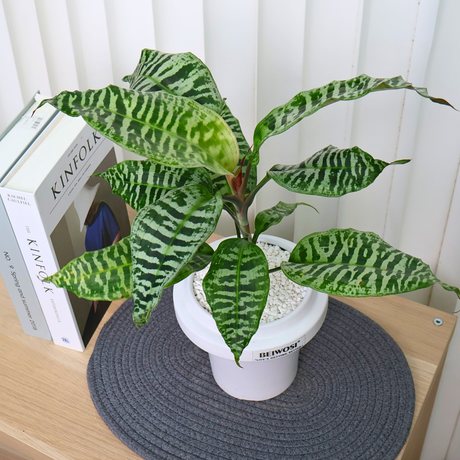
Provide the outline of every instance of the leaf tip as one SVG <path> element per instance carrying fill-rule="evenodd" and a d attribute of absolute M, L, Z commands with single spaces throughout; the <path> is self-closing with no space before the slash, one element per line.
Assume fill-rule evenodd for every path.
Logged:
<path fill-rule="evenodd" d="M 402 160 L 397 160 L 389 164 L 392 165 L 401 165 L 406 164 L 412 161 L 410 160 L 412 159 L 400 159 Z"/>
<path fill-rule="evenodd" d="M 144 320 L 140 319 L 141 320 L 137 319 L 134 319 L 134 323 L 137 329 L 139 330 L 147 323 Z"/>
<path fill-rule="evenodd" d="M 58 284 L 57 279 L 58 281 L 58 273 L 55 273 L 55 274 L 48 276 L 47 277 L 42 279 L 43 282 L 52 283 L 57 287 L 65 287 L 63 286 Z"/>

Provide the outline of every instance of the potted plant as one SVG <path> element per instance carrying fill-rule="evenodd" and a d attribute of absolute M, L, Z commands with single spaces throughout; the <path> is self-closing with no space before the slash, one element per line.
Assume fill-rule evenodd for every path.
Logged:
<path fill-rule="evenodd" d="M 330 145 L 297 165 L 275 165 L 257 182 L 256 170 L 262 145 L 270 137 L 281 133 L 323 107 L 338 101 L 351 101 L 376 91 L 405 89 L 414 91 L 436 103 L 450 105 L 447 101 L 430 96 L 424 88 L 415 87 L 401 78 L 374 78 L 364 75 L 345 81 L 334 81 L 322 87 L 299 93 L 285 104 L 272 110 L 255 128 L 252 148 L 245 139 L 238 122 L 221 96 L 208 68 L 191 53 L 169 54 L 145 49 L 133 74 L 124 78 L 131 88 L 125 89 L 111 85 L 99 90 L 64 92 L 46 101 L 70 116 L 81 116 L 95 129 L 124 148 L 145 157 L 145 161 L 124 161 L 102 174 L 116 193 L 138 212 L 133 222 L 130 236 L 103 250 L 86 253 L 49 278 L 55 285 L 69 289 L 79 296 L 94 300 L 111 300 L 134 297 L 133 321 L 139 328 L 147 323 L 165 288 L 174 285 L 211 263 L 210 269 L 202 284 L 216 325 L 234 360 L 233 367 L 237 370 L 242 355 L 257 330 L 270 287 L 269 272 L 280 270 L 295 283 L 326 294 L 357 297 L 397 294 L 427 287 L 437 283 L 460 296 L 460 290 L 439 280 L 423 262 L 392 247 L 375 234 L 352 229 L 334 229 L 307 235 L 294 246 L 288 260 L 269 271 L 265 255 L 256 244 L 261 234 L 290 214 L 302 203 L 288 204 L 282 202 L 257 214 L 254 228 L 249 224 L 248 211 L 259 190 L 270 180 L 295 193 L 335 197 L 360 190 L 371 184 L 389 163 L 375 159 L 358 147 L 340 149 Z M 214 249 L 206 243 L 224 209 L 235 221 L 236 236 L 223 241 Z M 402 165 L 410 160 L 397 160 L 390 165 Z"/>

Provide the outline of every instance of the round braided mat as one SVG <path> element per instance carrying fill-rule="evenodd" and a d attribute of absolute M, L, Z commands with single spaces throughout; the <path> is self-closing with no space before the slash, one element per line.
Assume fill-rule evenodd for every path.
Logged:
<path fill-rule="evenodd" d="M 412 376 L 404 355 L 392 338 L 376 323 L 347 305 L 331 299 L 327 317 L 321 331 L 301 350 L 298 375 L 289 389 L 278 397 L 262 402 L 240 401 L 225 394 L 214 382 L 207 354 L 190 342 L 180 329 L 175 318 L 172 301 L 172 289 L 167 289 L 149 324 L 138 331 L 132 321 L 132 300 L 126 301 L 102 329 L 88 366 L 87 376 L 91 397 L 100 416 L 116 436 L 137 454 L 146 459 L 174 459 L 323 460 L 356 459 L 394 460 L 403 446 L 410 430 L 415 400 Z"/>

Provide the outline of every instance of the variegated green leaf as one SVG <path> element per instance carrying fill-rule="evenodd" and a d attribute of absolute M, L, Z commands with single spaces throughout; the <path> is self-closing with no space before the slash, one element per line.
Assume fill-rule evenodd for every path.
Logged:
<path fill-rule="evenodd" d="M 237 140 L 240 152 L 240 158 L 242 158 L 250 153 L 250 147 L 243 134 L 239 121 L 234 116 L 231 112 L 227 104 L 225 104 L 220 114 L 224 120 L 228 125 L 234 133 Z"/>
<path fill-rule="evenodd" d="M 164 91 L 174 95 L 186 97 L 220 114 L 225 103 L 220 94 L 210 71 L 202 61 L 190 52 L 185 53 L 169 54 L 154 50 L 143 49 L 139 62 L 132 75 L 124 77 L 123 81 L 128 82 L 131 89 L 146 92 Z"/>
<path fill-rule="evenodd" d="M 81 256 L 74 259 L 59 271 L 46 279 L 59 287 L 68 289 L 79 297 L 91 300 L 113 300 L 132 297 L 132 278 L 131 274 L 132 264 L 130 238 L 129 236 L 112 246 L 99 250 L 85 253 Z M 204 242 L 189 261 L 180 271 L 172 281 L 168 283 L 165 287 L 171 286 L 183 280 L 193 273 L 202 270 L 212 261 L 213 248 Z"/>
<path fill-rule="evenodd" d="M 203 168 L 193 168 L 187 169 L 170 167 L 158 164 L 148 160 L 143 161 L 131 160 L 126 160 L 110 168 L 105 172 L 96 175 L 102 177 L 108 181 L 114 193 L 120 196 L 134 209 L 138 211 L 144 207 L 153 203 L 170 191 L 191 184 L 200 184 L 204 186 L 209 190 L 212 190 L 212 184 L 210 174 Z"/>
<path fill-rule="evenodd" d="M 210 268 L 203 281 L 203 288 L 217 326 L 225 341 L 233 353 L 237 364 L 243 351 L 258 328 L 261 316 L 266 304 L 270 285 L 268 267 L 268 263 L 262 249 L 244 239 L 234 238 L 222 241 L 213 256 Z"/>
<path fill-rule="evenodd" d="M 197 251 L 189 261 L 181 270 L 172 281 L 168 283 L 165 287 L 169 287 L 173 285 L 178 283 L 192 274 L 203 269 L 211 262 L 214 251 L 211 246 L 204 242 L 198 249 Z"/>
<path fill-rule="evenodd" d="M 181 96 L 191 99 L 221 115 L 234 133 L 237 139 L 240 151 L 240 157 L 247 155 L 250 148 L 243 134 L 238 120 L 234 117 L 225 101 L 221 96 L 213 77 L 207 66 L 198 58 L 191 53 L 184 53 L 170 54 L 154 50 L 144 49 L 138 64 L 132 75 L 124 77 L 123 81 L 128 82 L 131 89 L 144 92 L 164 91 L 170 94 Z"/>
<path fill-rule="evenodd" d="M 189 261 L 203 243 L 213 233 L 222 210 L 223 204 L 221 195 L 212 195 L 204 186 L 195 184 L 171 191 L 153 204 L 144 208 L 138 213 L 133 222 L 131 232 L 133 291 L 134 306 L 133 317 L 135 324 L 139 327 L 147 323 L 153 310 L 160 300 L 164 287 L 172 281 Z"/>
<path fill-rule="evenodd" d="M 387 166 L 407 163 L 411 160 L 400 160 L 390 163 L 375 159 L 370 155 L 357 147 L 346 149 L 339 149 L 331 145 L 319 151 L 307 160 L 295 165 L 275 165 L 267 172 L 268 176 L 281 186 L 292 192 L 330 197 L 338 197 L 345 194 L 358 191 L 370 185 Z"/>
<path fill-rule="evenodd" d="M 244 157 L 249 157 L 251 153 L 251 149 L 244 136 L 239 122 L 233 115 L 227 105 L 225 105 L 222 111 L 221 115 L 224 120 L 229 126 L 236 137 L 238 144 L 240 153 L 240 157 L 239 166 Z M 254 164 L 250 172 L 250 176 L 248 181 L 247 190 L 248 193 L 253 190 L 256 186 L 257 182 L 257 169 Z M 246 161 L 243 165 L 243 174 L 245 174 L 248 162 Z"/>
<path fill-rule="evenodd" d="M 122 79 L 130 84 L 130 88 L 139 91 L 164 91 L 171 94 L 189 98 L 220 114 L 236 136 L 240 153 L 240 160 L 250 152 L 250 148 L 242 132 L 239 121 L 235 118 L 220 94 L 211 73 L 205 64 L 191 53 L 181 53 L 173 54 L 163 53 L 159 51 L 143 49 L 140 60 L 133 74 Z M 224 177 L 218 175 L 213 179 L 214 189 L 222 194 L 230 193 L 229 187 Z M 255 187 L 257 179 L 257 170 L 253 167 L 248 185 L 249 192 Z"/>
<path fill-rule="evenodd" d="M 451 106 L 448 102 L 443 99 L 431 97 L 425 88 L 414 87 L 411 83 L 407 82 L 400 76 L 392 78 L 373 78 L 363 74 L 350 80 L 334 81 L 324 86 L 299 93 L 287 103 L 274 109 L 257 124 L 254 134 L 254 151 L 250 159 L 253 164 L 258 164 L 259 159 L 258 155 L 260 147 L 269 137 L 282 133 L 306 117 L 314 113 L 323 107 L 339 101 L 346 101 L 358 99 L 372 92 L 387 90 L 406 89 L 413 90 L 422 96 L 430 99 L 434 102 Z"/>
<path fill-rule="evenodd" d="M 255 229 L 252 242 L 256 243 L 258 238 L 260 234 L 264 232 L 269 228 L 280 223 L 284 217 L 288 216 L 294 212 L 296 208 L 300 205 L 308 206 L 314 209 L 318 212 L 314 207 L 306 203 L 300 202 L 292 204 L 286 203 L 281 201 L 271 208 L 265 210 L 258 213 L 255 219 Z"/>
<path fill-rule="evenodd" d="M 146 93 L 129 90 L 110 85 L 100 90 L 77 91 L 73 92 L 64 91 L 52 99 L 43 100 L 42 104 L 47 102 L 70 116 L 82 116 L 88 124 L 105 136 L 127 150 L 146 157 L 160 164 L 176 167 L 190 168 L 203 166 L 213 172 L 224 175 L 233 173 L 240 157 L 236 138 L 222 118 L 213 111 L 187 98 L 172 95 L 163 91 Z"/>
<path fill-rule="evenodd" d="M 224 176 L 216 174 L 212 174 L 211 176 L 213 189 L 215 193 L 219 193 L 221 195 L 231 194 L 232 192 L 229 184 L 228 183 L 226 176 Z"/>
<path fill-rule="evenodd" d="M 288 262 L 282 262 L 281 267 L 286 276 L 296 283 L 333 295 L 356 297 L 379 296 L 404 293 L 431 286 L 440 282 L 433 274 L 428 265 L 416 258 L 400 251 L 391 246 L 374 233 L 360 231 L 353 229 L 332 229 L 328 231 L 314 233 L 303 238 L 296 246 L 292 252 Z M 460 299 L 460 289 L 441 283 L 444 288 L 455 292 Z"/>
<path fill-rule="evenodd" d="M 46 279 L 59 287 L 66 288 L 80 297 L 90 300 L 114 300 L 131 297 L 132 291 L 131 269 L 132 263 L 131 256 L 130 237 L 125 237 L 115 244 L 106 248 L 86 253 L 70 262 L 59 271 Z"/>

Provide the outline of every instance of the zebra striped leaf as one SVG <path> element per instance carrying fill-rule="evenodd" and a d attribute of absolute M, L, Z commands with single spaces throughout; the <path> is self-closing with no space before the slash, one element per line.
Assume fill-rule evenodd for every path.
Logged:
<path fill-rule="evenodd" d="M 348 80 L 334 81 L 324 86 L 299 93 L 287 103 L 274 109 L 258 123 L 254 132 L 254 151 L 250 158 L 251 163 L 258 164 L 260 146 L 270 137 L 284 132 L 306 117 L 326 106 L 339 101 L 346 101 L 358 99 L 372 92 L 387 90 L 406 89 L 413 90 L 423 97 L 428 98 L 434 102 L 451 106 L 448 102 L 443 99 L 431 97 L 425 88 L 414 87 L 411 83 L 407 82 L 400 76 L 389 78 L 372 78 L 364 74 Z"/>
<path fill-rule="evenodd" d="M 133 222 L 131 232 L 131 244 L 133 264 L 132 270 L 134 307 L 133 316 L 134 322 L 139 328 L 148 322 L 152 311 L 160 301 L 163 290 L 178 274 L 194 255 L 198 249 L 214 230 L 223 207 L 221 195 L 213 195 L 202 185 L 194 184 L 170 192 L 153 204 L 144 208 L 138 213 Z"/>
<path fill-rule="evenodd" d="M 91 300 L 116 300 L 122 298 L 128 298 L 132 296 L 132 261 L 130 241 L 129 235 L 112 246 L 96 251 L 88 252 L 73 260 L 59 271 L 45 279 L 60 287 L 65 288 L 71 291 L 79 297 Z M 202 270 L 211 262 L 213 250 L 207 243 L 203 243 L 191 259 L 180 271 L 172 281 L 168 283 L 165 287 L 171 286 L 181 281 L 193 273 Z"/>
<path fill-rule="evenodd" d="M 131 207 L 137 211 L 161 198 L 170 191 L 191 184 L 201 184 L 209 190 L 212 190 L 212 184 L 210 174 L 203 168 L 191 168 L 189 169 L 169 167 L 155 163 L 149 160 L 142 161 L 132 160 L 126 160 L 110 168 L 105 172 L 96 175 L 102 177 L 108 181 L 114 193 L 122 197 Z"/>
<path fill-rule="evenodd" d="M 59 271 L 46 279 L 59 287 L 67 288 L 79 297 L 91 300 L 114 300 L 131 297 L 132 288 L 131 271 L 132 262 L 131 257 L 130 237 L 125 237 L 115 244 L 102 249 L 86 253 L 70 262 Z"/>
<path fill-rule="evenodd" d="M 263 252 L 258 246 L 243 239 L 234 238 L 222 241 L 213 256 L 210 268 L 203 281 L 203 288 L 217 326 L 226 343 L 230 348 L 238 365 L 241 354 L 258 328 L 261 316 L 266 304 L 270 285 L 268 267 L 268 263 Z"/>
<path fill-rule="evenodd" d="M 299 205 L 303 205 L 308 206 L 314 209 L 318 212 L 313 206 L 306 203 L 300 202 L 292 204 L 286 203 L 280 201 L 273 207 L 258 213 L 255 219 L 255 229 L 252 242 L 256 243 L 259 236 L 262 233 L 272 226 L 279 224 L 283 218 L 292 214 Z"/>
<path fill-rule="evenodd" d="M 319 151 L 307 160 L 295 165 L 275 165 L 267 173 L 277 184 L 292 192 L 330 197 L 339 197 L 348 193 L 358 191 L 370 185 L 387 166 L 406 163 L 411 160 L 400 160 L 390 163 L 375 159 L 370 155 L 357 147 L 346 149 L 339 149 L 331 145 Z"/>
<path fill-rule="evenodd" d="M 174 285 L 186 278 L 193 273 L 194 273 L 203 269 L 211 262 L 214 251 L 211 246 L 206 243 L 203 243 L 187 264 L 186 263 L 183 267 L 173 280 L 164 287 L 169 287 Z"/>
<path fill-rule="evenodd" d="M 140 60 L 132 75 L 124 77 L 123 81 L 130 83 L 130 89 L 147 92 L 164 91 L 170 94 L 186 97 L 191 99 L 221 115 L 234 134 L 237 140 L 241 159 L 250 152 L 250 148 L 242 132 L 239 121 L 235 118 L 219 92 L 211 73 L 205 64 L 191 53 L 181 53 L 173 54 L 163 53 L 159 51 L 143 49 Z M 222 195 L 231 192 L 224 177 L 217 175 L 213 180 L 215 190 L 220 190 Z M 253 167 L 248 185 L 248 192 L 255 187 L 257 180 L 257 170 Z"/>
<path fill-rule="evenodd" d="M 213 189 L 216 193 L 219 193 L 222 197 L 222 195 L 231 194 L 232 192 L 227 180 L 225 176 L 214 174 L 212 174 L 211 177 Z"/>
<path fill-rule="evenodd" d="M 240 157 L 239 166 L 243 159 L 251 154 L 251 149 L 243 134 L 239 121 L 234 117 L 227 105 L 225 105 L 222 111 L 221 115 L 224 120 L 229 126 L 236 137 L 239 147 Z M 256 186 L 257 182 L 257 169 L 255 164 L 251 169 L 247 187 L 247 193 L 251 192 Z M 247 166 L 247 161 L 243 165 L 243 174 L 245 174 Z M 217 178 L 217 181 L 221 181 L 221 178 Z"/>
<path fill-rule="evenodd" d="M 416 258 L 398 250 L 391 246 L 374 233 L 360 231 L 353 229 L 332 229 L 328 231 L 314 233 L 303 238 L 296 246 L 292 252 L 288 262 L 282 262 L 281 268 L 287 277 L 298 284 L 333 295 L 356 297 L 381 296 L 404 293 L 428 287 L 440 282 L 431 271 L 428 265 Z M 460 299 L 460 289 L 441 283 L 444 288 L 455 292 Z"/>
<path fill-rule="evenodd" d="M 220 175 L 232 174 L 238 162 L 239 156 L 238 144 L 231 130 L 219 115 L 192 100 L 164 92 L 139 92 L 110 85 L 100 90 L 77 91 L 73 92 L 64 91 L 52 99 L 43 100 L 42 104 L 47 102 L 70 116 L 82 116 L 87 123 L 106 137 L 128 150 L 167 166 L 190 168 L 202 166 Z"/>
<path fill-rule="evenodd" d="M 240 154 L 240 158 L 242 158 L 250 153 L 250 147 L 244 136 L 238 119 L 234 117 L 227 104 L 225 104 L 220 114 L 224 120 L 228 125 L 234 133 L 238 143 Z"/>
<path fill-rule="evenodd" d="M 144 92 L 164 91 L 174 95 L 182 96 L 191 99 L 204 106 L 220 114 L 225 104 L 210 71 L 202 61 L 190 52 L 185 53 L 169 54 L 154 50 L 144 49 L 142 53 L 138 64 L 132 75 L 123 77 L 123 81 L 128 82 L 131 89 Z"/>

